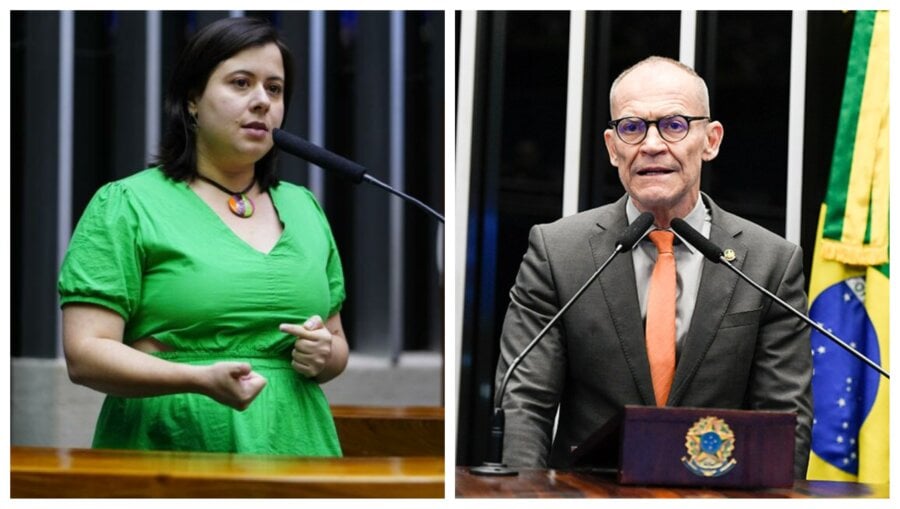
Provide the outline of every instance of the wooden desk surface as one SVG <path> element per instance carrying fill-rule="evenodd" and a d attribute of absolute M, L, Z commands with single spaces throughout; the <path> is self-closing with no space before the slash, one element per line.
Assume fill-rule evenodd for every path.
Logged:
<path fill-rule="evenodd" d="M 796 481 L 793 489 L 748 490 L 627 486 L 617 484 L 611 474 L 594 474 L 586 472 L 536 469 L 521 469 L 516 477 L 483 477 L 472 475 L 466 467 L 456 467 L 456 496 L 461 498 L 472 497 L 510 498 L 521 497 L 531 498 L 542 497 L 588 498 L 593 497 L 618 498 L 800 498 L 823 497 L 856 498 L 889 498 L 889 484 L 880 485 L 819 481 Z"/>
<path fill-rule="evenodd" d="M 107 450 L 12 447 L 10 459 L 11 497 L 212 497 L 320 497 L 411 498 L 444 496 L 444 462 L 442 457 L 372 457 L 316 459 L 296 457 L 150 451 L 115 451 Z"/>

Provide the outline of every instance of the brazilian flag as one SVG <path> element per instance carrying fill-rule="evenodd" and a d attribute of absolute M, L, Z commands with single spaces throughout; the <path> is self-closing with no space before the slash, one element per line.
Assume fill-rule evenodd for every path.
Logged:
<path fill-rule="evenodd" d="M 810 281 L 810 317 L 889 371 L 889 49 L 888 12 L 858 11 L 856 15 L 828 188 L 821 210 Z M 814 409 L 809 479 L 889 483 L 889 381 L 814 330 L 811 337 L 814 370 L 812 380 Z"/>

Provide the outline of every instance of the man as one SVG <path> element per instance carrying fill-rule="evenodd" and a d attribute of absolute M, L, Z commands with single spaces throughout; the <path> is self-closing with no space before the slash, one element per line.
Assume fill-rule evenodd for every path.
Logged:
<path fill-rule="evenodd" d="M 627 194 L 617 202 L 532 228 L 528 248 L 518 274 L 503 327 L 497 384 L 514 358 L 611 253 L 620 234 L 641 212 L 650 211 L 660 232 L 650 234 L 629 253 L 616 258 L 524 360 L 511 377 L 503 404 L 506 413 L 505 462 L 514 466 L 565 467 L 571 464 L 571 451 L 626 404 L 789 411 L 797 413 L 794 477 L 805 478 L 809 449 L 811 416 L 809 327 L 744 282 L 725 267 L 704 260 L 702 254 L 665 232 L 674 218 L 682 218 L 718 246 L 734 251 L 734 265 L 798 310 L 806 309 L 801 248 L 754 224 L 722 210 L 700 190 L 701 164 L 716 157 L 723 138 L 723 126 L 710 118 L 707 86 L 691 68 L 669 58 L 649 57 L 623 72 L 610 87 L 610 108 L 613 119 L 603 138 Z M 558 406 L 560 419 L 552 435 Z"/>

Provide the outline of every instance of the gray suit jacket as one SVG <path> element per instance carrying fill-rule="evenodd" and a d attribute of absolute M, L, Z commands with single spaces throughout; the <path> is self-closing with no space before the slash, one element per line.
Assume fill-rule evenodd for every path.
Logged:
<path fill-rule="evenodd" d="M 503 461 L 514 466 L 563 467 L 572 464 L 570 451 L 626 405 L 655 405 L 631 254 L 618 256 L 523 361 L 510 379 L 503 405 L 507 416 Z M 679 354 L 668 406 L 793 411 L 799 416 L 796 430 L 795 477 L 805 477 L 809 452 L 811 416 L 811 359 L 809 326 L 782 309 L 723 266 L 704 259 L 695 311 Z M 615 203 L 532 228 L 504 321 L 496 388 L 510 363 L 612 252 L 617 239 L 627 224 L 624 197 Z M 759 226 L 726 212 L 703 194 L 711 215 L 710 240 L 720 247 L 736 251 L 735 267 L 800 311 L 807 310 L 801 249 Z M 556 436 L 552 435 L 557 406 L 560 414 Z"/>

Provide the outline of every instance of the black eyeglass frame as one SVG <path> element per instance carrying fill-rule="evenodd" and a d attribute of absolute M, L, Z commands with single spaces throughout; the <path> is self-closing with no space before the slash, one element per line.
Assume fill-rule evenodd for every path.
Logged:
<path fill-rule="evenodd" d="M 678 142 L 686 138 L 690 131 L 690 126 L 693 121 L 702 120 L 712 121 L 710 116 L 692 116 L 677 114 L 675 115 L 669 115 L 653 120 L 649 120 L 634 116 L 623 117 L 618 119 L 612 120 L 608 122 L 608 126 L 615 131 L 618 138 L 623 142 L 630 145 L 635 145 L 639 144 L 645 140 L 650 127 L 655 124 L 660 137 L 664 140 L 673 143 Z M 623 121 L 629 119 L 637 119 L 644 123 L 646 127 L 640 139 L 630 142 L 624 139 L 618 129 L 618 124 Z M 669 139 L 663 134 L 663 130 L 659 129 L 659 122 L 679 117 L 685 119 L 687 127 L 682 137 L 676 140 Z"/>

